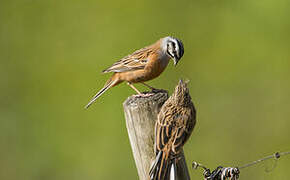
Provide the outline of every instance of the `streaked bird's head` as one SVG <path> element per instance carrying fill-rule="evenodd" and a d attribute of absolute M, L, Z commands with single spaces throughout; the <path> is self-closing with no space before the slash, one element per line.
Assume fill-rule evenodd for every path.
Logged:
<path fill-rule="evenodd" d="M 186 104 L 191 103 L 191 97 L 189 93 L 189 90 L 187 86 L 188 81 L 184 82 L 183 80 L 180 80 L 178 84 L 175 88 L 174 92 L 172 96 L 175 99 L 173 100 L 179 104 L 181 104 L 188 105 Z"/>
<path fill-rule="evenodd" d="M 182 57 L 184 53 L 184 49 L 183 44 L 179 39 L 172 37 L 169 36 L 164 38 L 163 37 L 162 48 L 169 57 L 173 59 L 174 63 L 174 65 L 177 65 L 178 62 Z"/>

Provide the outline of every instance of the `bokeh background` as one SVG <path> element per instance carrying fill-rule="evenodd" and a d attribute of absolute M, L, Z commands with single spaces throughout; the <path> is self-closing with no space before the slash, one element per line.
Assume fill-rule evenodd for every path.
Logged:
<path fill-rule="evenodd" d="M 123 84 L 106 92 L 88 111 L 83 108 L 96 91 L 101 88 L 110 75 L 99 73 L 122 57 L 157 40 L 162 37 L 170 35 L 180 38 L 185 45 L 185 55 L 176 68 L 170 63 L 167 69 L 159 78 L 148 83 L 153 86 L 166 89 L 171 93 L 180 78 L 190 79 L 190 91 L 198 111 L 198 122 L 192 137 L 185 147 L 185 152 L 189 167 L 192 161 L 197 161 L 211 168 L 215 168 L 219 165 L 230 166 L 241 165 L 278 151 L 290 150 L 290 44 L 289 0 L 268 0 L 260 1 L 246 0 L 234 1 L 230 0 L 160 1 L 151 0 L 141 1 L 42 0 L 0 0 L 0 176 L 0 180 L 55 180 L 134 179 L 138 178 L 127 134 L 122 106 L 122 102 L 135 91 Z M 275 162 L 269 161 L 241 171 L 241 179 L 289 179 L 290 156 L 281 158 L 273 171 L 266 173 L 264 168 L 271 168 Z M 190 170 L 191 179 L 202 179 L 202 171 Z M 142 91 L 147 88 L 137 85 Z"/>

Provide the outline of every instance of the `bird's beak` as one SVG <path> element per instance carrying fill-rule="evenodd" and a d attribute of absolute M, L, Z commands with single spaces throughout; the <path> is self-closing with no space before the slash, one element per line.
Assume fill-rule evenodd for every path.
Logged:
<path fill-rule="evenodd" d="M 174 66 L 176 66 L 179 60 L 175 57 L 173 58 L 174 64 Z"/>
<path fill-rule="evenodd" d="M 181 78 L 179 81 L 179 85 L 183 84 L 183 80 Z"/>

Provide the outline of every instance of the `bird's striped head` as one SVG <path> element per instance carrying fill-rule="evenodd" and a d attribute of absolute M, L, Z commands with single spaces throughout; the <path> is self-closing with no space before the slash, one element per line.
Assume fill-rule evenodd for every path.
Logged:
<path fill-rule="evenodd" d="M 171 96 L 173 97 L 175 102 L 181 105 L 187 104 L 191 102 L 191 97 L 189 93 L 189 89 L 188 89 L 187 85 L 189 81 L 188 80 L 186 81 L 180 80 L 174 91 L 173 95 Z"/>
<path fill-rule="evenodd" d="M 177 65 L 178 61 L 180 60 L 184 53 L 184 49 L 182 41 L 176 38 L 174 38 L 169 36 L 164 38 L 163 39 L 163 44 L 162 42 L 163 49 L 169 57 L 173 59 L 174 63 L 174 65 Z"/>

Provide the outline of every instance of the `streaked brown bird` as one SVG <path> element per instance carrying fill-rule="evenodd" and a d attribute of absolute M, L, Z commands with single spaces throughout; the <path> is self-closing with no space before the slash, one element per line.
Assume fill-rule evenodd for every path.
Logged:
<path fill-rule="evenodd" d="M 157 77 L 162 73 L 167 66 L 172 57 L 175 66 L 184 54 L 184 50 L 182 42 L 179 39 L 168 36 L 159 40 L 153 44 L 144 48 L 140 49 L 116 62 L 110 67 L 103 71 L 103 73 L 113 72 L 114 73 L 110 79 L 106 83 L 102 89 L 98 92 L 86 106 L 87 108 L 99 97 L 106 91 L 110 88 L 115 86 L 125 81 L 132 88 L 140 95 L 143 95 L 133 85 L 133 83 L 141 83 L 153 90 L 154 88 L 144 83 Z"/>
<path fill-rule="evenodd" d="M 156 157 L 151 167 L 149 174 L 151 180 L 164 180 L 175 179 L 171 177 L 176 177 L 177 173 L 176 164 L 179 159 L 178 157 L 182 151 L 184 145 L 189 138 L 194 128 L 196 121 L 196 111 L 193 103 L 190 96 L 189 91 L 186 83 L 181 80 L 176 87 L 174 92 L 170 98 L 165 102 L 160 111 L 158 115 L 158 119 L 155 126 L 155 149 Z"/>

